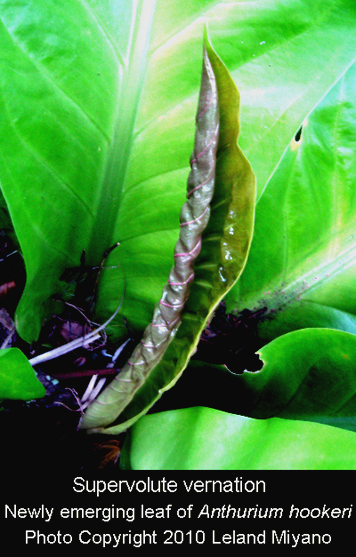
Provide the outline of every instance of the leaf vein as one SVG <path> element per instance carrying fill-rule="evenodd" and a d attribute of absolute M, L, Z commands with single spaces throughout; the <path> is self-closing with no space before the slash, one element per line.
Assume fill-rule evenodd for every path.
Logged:
<path fill-rule="evenodd" d="M 110 139 L 104 130 L 100 126 L 97 122 L 95 122 L 92 118 L 80 104 L 76 100 L 72 98 L 70 94 L 62 87 L 59 84 L 45 68 L 44 66 L 40 64 L 32 58 L 22 44 L 15 40 L 11 33 L 6 26 L 0 17 L 4 27 L 11 38 L 15 46 L 17 46 L 27 58 L 29 62 L 33 64 L 41 75 L 48 79 L 55 88 L 69 101 L 80 110 L 80 111 L 93 126 L 98 130 L 108 143 L 110 143 Z"/>

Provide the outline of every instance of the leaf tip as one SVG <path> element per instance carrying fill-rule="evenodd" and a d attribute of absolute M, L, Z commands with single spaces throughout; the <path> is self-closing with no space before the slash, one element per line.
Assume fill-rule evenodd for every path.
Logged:
<path fill-rule="evenodd" d="M 204 44 L 205 46 L 207 42 L 211 47 L 211 44 L 209 34 L 208 24 L 207 22 L 204 24 L 203 39 Z"/>
<path fill-rule="evenodd" d="M 214 49 L 211 42 L 209 32 L 208 23 L 205 23 L 204 27 L 203 38 L 203 45 L 208 54 L 215 54 L 216 57 L 217 55 L 217 54 Z"/>

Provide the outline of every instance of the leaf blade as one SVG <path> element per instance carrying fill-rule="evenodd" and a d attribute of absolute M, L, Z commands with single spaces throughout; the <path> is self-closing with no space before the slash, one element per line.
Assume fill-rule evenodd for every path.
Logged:
<path fill-rule="evenodd" d="M 139 470 L 289 470 L 356 469 L 356 437 L 354 433 L 323 425 L 276 418 L 260 420 L 234 415 L 203 407 L 195 407 L 148 415 L 144 417 L 131 428 L 124 446 L 122 458 L 128 468 Z"/>
<path fill-rule="evenodd" d="M 292 140 L 256 207 L 255 237 L 252 245 L 250 259 L 238 288 L 230 293 L 228 299 L 229 310 L 235 309 L 267 307 L 266 317 L 271 320 L 270 327 L 267 321 L 261 326 L 267 338 L 297 326 L 293 313 L 304 304 L 309 315 L 309 325 L 314 312 L 315 324 L 320 323 L 319 317 L 324 311 L 327 324 L 330 320 L 322 306 L 327 306 L 340 312 L 355 314 L 356 302 L 354 294 L 355 272 L 355 245 L 353 216 L 356 208 L 352 184 L 355 177 L 355 160 L 353 153 L 355 143 L 356 113 L 353 93 L 356 79 L 356 63 L 353 63 L 326 95 L 304 123 L 300 142 Z M 262 259 L 268 259 L 269 265 L 261 266 Z M 341 323 L 335 314 L 335 322 Z M 350 331 L 354 330 L 349 320 Z"/>
<path fill-rule="evenodd" d="M 331 329 L 312 328 L 297 330 L 277 338 L 258 351 L 264 363 L 262 370 L 253 374 L 249 373 L 242 375 L 241 382 L 246 388 L 246 395 L 249 399 L 252 417 L 278 416 L 289 419 L 299 419 L 340 425 L 344 422 L 347 428 L 356 431 L 355 413 L 356 409 L 356 378 L 355 374 L 356 352 L 356 336 L 347 332 Z"/>
<path fill-rule="evenodd" d="M 22 400 L 27 401 L 38 398 L 42 398 L 46 393 L 45 388 L 36 377 L 33 369 L 24 355 L 18 348 L 10 348 L 0 350 L 0 400 Z"/>

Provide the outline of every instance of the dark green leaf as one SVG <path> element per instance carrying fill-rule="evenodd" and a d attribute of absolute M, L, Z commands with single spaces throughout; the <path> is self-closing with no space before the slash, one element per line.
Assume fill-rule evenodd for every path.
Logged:
<path fill-rule="evenodd" d="M 37 398 L 43 397 L 46 393 L 45 389 L 37 378 L 33 369 L 28 360 L 20 350 L 16 348 L 0 349 L 0 400 L 11 399 L 28 401 Z"/>
<path fill-rule="evenodd" d="M 241 379 L 245 398 L 248 402 L 250 409 L 249 416 L 260 418 L 274 416 L 287 418 L 319 421 L 333 424 L 356 431 L 356 336 L 342 331 L 312 328 L 295 331 L 277 338 L 258 352 L 265 365 L 260 372 L 244 374 Z"/>

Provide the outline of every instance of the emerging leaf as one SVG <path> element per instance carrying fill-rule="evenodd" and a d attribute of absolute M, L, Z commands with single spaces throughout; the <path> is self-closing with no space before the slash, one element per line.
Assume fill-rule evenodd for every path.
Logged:
<path fill-rule="evenodd" d="M 160 301 L 155 309 L 153 320 L 146 330 L 140 345 L 136 348 L 130 360 L 114 380 L 85 413 L 81 427 L 93 429 L 110 424 L 120 416 L 120 422 L 105 430 L 110 433 L 122 431 L 147 411 L 163 392 L 173 386 L 185 368 L 196 346 L 202 331 L 215 307 L 241 274 L 246 261 L 252 236 L 255 198 L 255 178 L 248 162 L 237 145 L 239 97 L 238 92 L 227 70 L 206 39 L 204 47 L 202 82 L 197 116 L 195 144 L 191 162 L 191 171 L 188 181 L 188 200 L 183 207 L 181 214 L 180 236 L 174 253 L 175 263 Z"/>

